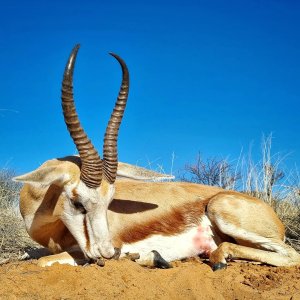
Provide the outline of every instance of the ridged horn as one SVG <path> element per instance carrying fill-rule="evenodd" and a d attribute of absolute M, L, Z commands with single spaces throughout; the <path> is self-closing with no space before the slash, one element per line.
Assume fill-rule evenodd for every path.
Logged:
<path fill-rule="evenodd" d="M 62 84 L 62 105 L 64 117 L 66 125 L 79 153 L 81 160 L 81 171 L 80 178 L 89 188 L 96 188 L 100 186 L 102 178 L 102 162 L 98 153 L 89 139 L 81 126 L 75 107 L 73 95 L 73 75 L 76 58 L 80 46 L 78 43 L 73 49 L 70 55 L 67 63 L 65 69 Z"/>
<path fill-rule="evenodd" d="M 129 88 L 129 74 L 128 69 L 124 61 L 117 55 L 113 53 L 108 53 L 111 55 L 120 63 L 122 70 L 122 81 L 120 89 L 115 106 L 106 129 L 104 140 L 103 153 L 103 171 L 105 179 L 112 185 L 115 181 L 117 172 L 118 160 L 117 145 L 118 133 L 126 105 L 128 96 Z"/>

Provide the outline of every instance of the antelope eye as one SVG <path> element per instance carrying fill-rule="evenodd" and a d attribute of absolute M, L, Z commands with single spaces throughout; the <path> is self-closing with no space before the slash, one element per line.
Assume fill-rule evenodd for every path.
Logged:
<path fill-rule="evenodd" d="M 79 202 L 78 201 L 74 201 L 73 204 L 75 208 L 81 212 L 81 213 L 86 214 L 87 212 L 83 205 Z"/>

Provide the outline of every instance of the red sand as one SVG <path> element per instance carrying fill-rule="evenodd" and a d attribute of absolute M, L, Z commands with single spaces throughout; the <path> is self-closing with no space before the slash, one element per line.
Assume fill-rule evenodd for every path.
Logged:
<path fill-rule="evenodd" d="M 144 268 L 135 263 L 128 260 L 114 261 L 107 261 L 105 267 L 101 267 L 94 265 L 75 267 L 57 264 L 51 267 L 41 268 L 36 265 L 36 261 L 9 263 L 0 267 L 0 299 L 104 299 L 241 299 L 300 299 L 300 267 L 280 268 L 241 262 L 233 262 L 224 270 L 213 272 L 210 267 L 199 260 L 194 259 L 186 262 L 177 262 L 173 263 L 174 268 L 166 270 Z"/>

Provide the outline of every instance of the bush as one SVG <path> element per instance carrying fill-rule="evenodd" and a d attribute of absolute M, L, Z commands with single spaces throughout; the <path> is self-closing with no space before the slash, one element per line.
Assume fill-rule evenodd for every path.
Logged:
<path fill-rule="evenodd" d="M 219 159 L 215 157 L 204 160 L 199 153 L 196 160 L 195 164 L 187 164 L 185 167 L 185 171 L 186 173 L 181 176 L 181 181 L 187 181 L 206 185 L 217 186 L 230 190 L 234 189 L 237 182 L 240 178 L 240 174 L 234 170 L 233 165 L 224 159 Z"/>

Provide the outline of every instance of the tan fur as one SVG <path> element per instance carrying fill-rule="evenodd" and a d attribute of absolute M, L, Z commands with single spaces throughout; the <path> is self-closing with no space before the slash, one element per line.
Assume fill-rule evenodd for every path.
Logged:
<path fill-rule="evenodd" d="M 130 224 L 129 228 L 124 228 L 118 235 L 115 239 L 123 242 L 121 243 L 133 243 L 144 239 L 154 234 L 167 235 L 172 235 L 181 233 L 189 227 L 193 225 L 197 225 L 200 223 L 201 217 L 204 213 L 205 208 L 208 202 L 209 201 L 194 201 L 196 202 L 186 203 L 181 205 L 177 207 L 172 208 L 170 212 L 159 215 L 154 216 L 152 219 L 133 224 Z"/>
<path fill-rule="evenodd" d="M 143 182 L 128 180 L 117 180 L 115 184 L 115 196 L 108 209 L 109 229 L 114 245 L 120 247 L 124 243 L 131 243 L 139 241 L 156 234 L 165 235 L 176 235 L 186 230 L 191 226 L 199 224 L 202 216 L 206 213 L 213 225 L 212 231 L 219 237 L 220 247 L 212 253 L 210 258 L 213 263 L 224 262 L 229 256 L 261 261 L 275 265 L 291 265 L 300 263 L 300 256 L 290 247 L 283 243 L 284 235 L 284 226 L 271 208 L 261 200 L 239 193 L 231 191 L 226 191 L 220 188 L 182 182 Z M 76 241 L 60 220 L 65 199 L 64 194 L 59 186 L 55 185 L 44 187 L 25 184 L 21 192 L 20 207 L 23 218 L 34 215 L 31 227 L 27 229 L 31 237 L 42 245 L 50 248 L 53 252 L 66 251 L 76 245 Z M 42 167 L 57 166 L 70 176 L 73 181 L 79 180 L 80 174 L 78 160 L 69 158 L 65 160 L 54 160 L 46 162 Z M 228 241 L 240 244 L 233 246 Z M 72 192 L 76 199 L 76 191 Z M 286 256 L 281 260 L 282 253 Z M 272 253 L 269 260 L 268 253 Z"/>
<path fill-rule="evenodd" d="M 271 207 L 264 202 L 256 198 L 240 193 L 230 191 L 226 191 L 218 194 L 209 202 L 209 216 L 213 219 L 217 217 L 224 219 L 229 219 L 230 223 L 238 227 L 246 228 L 250 232 L 254 232 L 269 237 L 279 237 L 280 241 L 284 239 L 285 230 L 284 226 Z M 263 220 L 264 226 L 259 225 L 253 220 Z"/>

